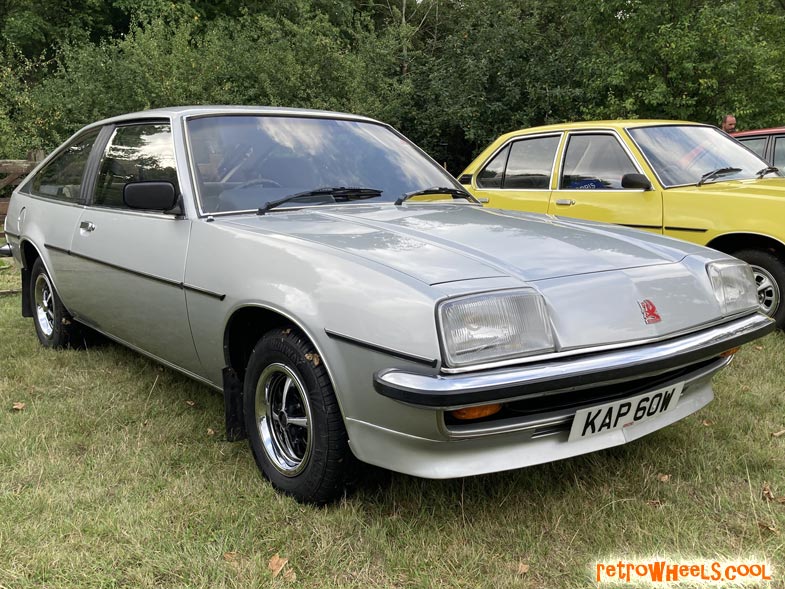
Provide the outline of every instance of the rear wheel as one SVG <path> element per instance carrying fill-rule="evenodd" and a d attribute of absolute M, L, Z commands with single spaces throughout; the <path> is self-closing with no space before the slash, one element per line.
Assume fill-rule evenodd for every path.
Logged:
<path fill-rule="evenodd" d="M 785 291 L 785 266 L 778 257 L 768 252 L 760 250 L 742 250 L 733 253 L 733 255 L 747 262 L 752 268 L 757 288 L 758 298 L 761 312 L 775 319 L 778 328 L 783 329 L 785 325 L 785 307 L 782 303 L 782 296 Z"/>
<path fill-rule="evenodd" d="M 61 302 L 50 277 L 42 261 L 39 257 L 33 265 L 31 272 L 30 293 L 35 328 L 39 341 L 44 347 L 57 349 L 72 346 L 76 347 L 82 343 L 80 326 L 76 323 Z"/>
<path fill-rule="evenodd" d="M 303 502 L 325 503 L 342 496 L 354 460 L 349 448 L 345 426 L 326 369 L 309 340 L 293 329 L 276 329 L 265 334 L 257 343 L 252 352 L 245 375 L 243 394 L 243 409 L 250 446 L 258 466 L 275 487 Z"/>

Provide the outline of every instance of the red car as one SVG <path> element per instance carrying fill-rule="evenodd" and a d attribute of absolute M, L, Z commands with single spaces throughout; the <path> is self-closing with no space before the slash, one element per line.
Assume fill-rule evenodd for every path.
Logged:
<path fill-rule="evenodd" d="M 754 130 L 732 133 L 731 135 L 761 157 L 780 169 L 785 169 L 785 126 L 782 127 Z"/>

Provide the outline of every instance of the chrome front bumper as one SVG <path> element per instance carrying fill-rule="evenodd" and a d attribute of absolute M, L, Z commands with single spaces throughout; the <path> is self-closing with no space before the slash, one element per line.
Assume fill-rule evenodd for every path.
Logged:
<path fill-rule="evenodd" d="M 547 393 L 620 382 L 629 379 L 655 375 L 708 360 L 743 344 L 763 336 L 775 329 L 773 320 L 761 314 L 755 314 L 670 340 L 591 354 L 508 369 L 458 375 L 422 374 L 395 369 L 388 369 L 377 372 L 374 377 L 374 387 L 378 393 L 401 402 L 421 407 L 447 410 L 484 403 L 507 402 Z"/>

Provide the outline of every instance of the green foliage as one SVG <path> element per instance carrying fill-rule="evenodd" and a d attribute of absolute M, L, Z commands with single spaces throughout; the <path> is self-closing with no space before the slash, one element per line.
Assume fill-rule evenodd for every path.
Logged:
<path fill-rule="evenodd" d="M 260 0 L 242 3 L 198 0 L 70 0 L 52 5 L 41 0 L 0 0 L 0 157 L 18 157 L 32 147 L 50 149 L 87 122 L 119 113 L 155 107 L 196 103 L 284 105 L 355 112 L 380 118 L 397 126 L 456 173 L 490 139 L 511 129 L 558 121 L 603 118 L 674 118 L 716 123 L 725 112 L 735 112 L 743 129 L 782 124 L 785 119 L 785 47 L 780 36 L 785 27 L 785 4 L 780 0 L 665 0 L 610 0 L 568 4 L 555 0 L 404 0 L 372 4 L 361 0 Z"/>
<path fill-rule="evenodd" d="M 456 11 L 440 36 L 430 41 L 424 49 L 421 66 L 414 71 L 417 100 L 412 111 L 416 121 L 415 128 L 427 130 L 421 139 L 423 145 L 441 160 L 448 160 L 450 170 L 459 171 L 454 159 L 462 159 L 466 164 L 472 153 L 501 133 L 517 128 L 572 118 L 576 104 L 582 99 L 581 82 L 577 74 L 580 57 L 580 38 L 572 32 L 579 30 L 578 13 L 566 11 L 560 1 L 512 2 L 505 0 L 465 0 L 460 11 Z"/>
<path fill-rule="evenodd" d="M 747 128 L 783 122 L 785 110 L 781 72 L 785 63 L 785 49 L 779 39 L 785 20 L 782 9 L 769 2 L 751 1 L 716 3 L 698 3 L 676 0 L 655 4 L 638 0 L 633 2 L 607 2 L 588 15 L 590 26 L 597 34 L 588 59 L 584 61 L 584 74 L 592 100 L 583 105 L 582 114 L 588 118 L 611 118 L 626 117 L 687 119 L 716 124 L 724 113 L 735 112 Z"/>
<path fill-rule="evenodd" d="M 57 71 L 27 90 L 28 102 L 17 107 L 18 121 L 35 120 L 35 129 L 26 129 L 28 141 L 51 148 L 87 122 L 125 112 L 182 104 L 258 104 L 345 110 L 389 118 L 389 101 L 396 93 L 395 61 L 389 58 L 384 38 L 374 34 L 369 22 L 360 15 L 353 20 L 351 30 L 342 30 L 321 13 L 308 11 L 306 3 L 300 3 L 299 22 L 257 14 L 245 14 L 234 19 L 223 18 L 202 24 L 194 13 L 171 14 L 168 18 L 150 18 L 135 21 L 125 37 L 94 44 L 64 44 L 57 58 Z"/>
<path fill-rule="evenodd" d="M 121 1 L 103 0 L 63 0 L 56 2 L 44 0 L 0 0 L 0 51 L 11 47 L 21 52 L 25 57 L 32 58 L 50 52 L 58 42 L 65 39 L 82 42 L 89 40 L 95 40 L 111 35 L 119 28 L 129 25 L 128 12 L 117 6 Z"/>

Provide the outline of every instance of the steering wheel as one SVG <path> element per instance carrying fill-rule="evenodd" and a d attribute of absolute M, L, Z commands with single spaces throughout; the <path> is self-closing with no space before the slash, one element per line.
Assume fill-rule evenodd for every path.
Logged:
<path fill-rule="evenodd" d="M 261 177 L 245 182 L 235 187 L 235 189 L 242 189 L 254 186 L 270 187 L 275 188 L 280 188 L 281 184 L 274 180 L 268 178 Z"/>

